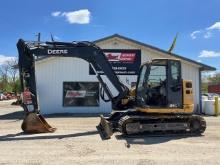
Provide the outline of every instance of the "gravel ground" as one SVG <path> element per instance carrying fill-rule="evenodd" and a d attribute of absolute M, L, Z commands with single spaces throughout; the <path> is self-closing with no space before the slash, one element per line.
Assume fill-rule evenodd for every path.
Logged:
<path fill-rule="evenodd" d="M 204 164 L 215 165 L 220 164 L 219 153 L 220 155 L 220 117 L 206 117 L 207 125 L 207 130 L 203 136 L 195 137 L 167 136 L 163 137 L 148 137 L 144 136 L 129 138 L 125 138 L 116 133 L 110 140 L 102 140 L 95 126 L 99 123 L 99 117 L 60 116 L 47 118 L 47 121 L 53 126 L 57 127 L 58 129 L 55 133 L 28 135 L 22 133 L 20 127 L 23 115 L 20 107 L 10 105 L 11 101 L 0 101 L 0 165 L 11 164 L 25 164 L 29 165 L 54 164 L 93 164 L 97 165 L 106 164 L 126 164 L 149 165 L 156 164 L 161 165 L 165 164 L 180 165 L 198 164 L 199 165 Z"/>

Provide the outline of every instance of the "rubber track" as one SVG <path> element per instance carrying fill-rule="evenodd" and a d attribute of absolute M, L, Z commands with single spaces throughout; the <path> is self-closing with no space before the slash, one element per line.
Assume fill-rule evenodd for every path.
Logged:
<path fill-rule="evenodd" d="M 149 136 L 150 135 L 156 136 L 173 135 L 199 135 L 203 133 L 205 131 L 206 127 L 206 122 L 203 117 L 197 115 L 185 116 L 181 116 L 181 115 L 178 117 L 173 117 L 173 116 L 162 118 L 156 117 L 157 122 L 158 124 L 158 120 L 161 120 L 162 123 L 165 123 L 164 121 L 162 122 L 162 120 L 178 122 L 184 122 L 188 123 L 189 126 L 191 121 L 199 121 L 200 125 L 200 126 L 199 130 L 194 130 L 186 131 L 188 130 L 182 131 L 163 131 L 157 132 L 159 131 L 149 133 L 150 132 L 140 132 L 139 134 L 145 134 L 148 133 Z M 126 124 L 131 122 L 140 121 L 141 119 L 142 123 L 144 121 L 150 123 L 148 124 L 152 123 L 153 124 L 155 122 L 148 122 L 153 119 L 151 119 L 146 116 L 146 117 L 141 116 L 140 118 L 137 116 L 132 116 L 126 115 L 119 120 L 118 125 L 118 130 L 123 134 L 129 137 L 133 135 L 127 135 L 126 130 Z M 136 135 L 137 134 L 139 133 L 134 134 Z"/>

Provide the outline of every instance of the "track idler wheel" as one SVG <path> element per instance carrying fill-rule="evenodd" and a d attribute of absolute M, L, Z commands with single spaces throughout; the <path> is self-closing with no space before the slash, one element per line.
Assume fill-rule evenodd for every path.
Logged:
<path fill-rule="evenodd" d="M 55 132 L 56 128 L 51 127 L 46 121 L 42 115 L 38 114 L 35 112 L 30 112 L 32 113 L 28 113 L 24 119 L 22 124 L 21 126 L 22 130 L 26 133 L 50 133 Z"/>
<path fill-rule="evenodd" d="M 200 134 L 204 133 L 204 132 L 206 128 L 206 122 L 203 117 L 197 116 L 192 116 L 189 121 L 190 131 L 192 133 Z"/>

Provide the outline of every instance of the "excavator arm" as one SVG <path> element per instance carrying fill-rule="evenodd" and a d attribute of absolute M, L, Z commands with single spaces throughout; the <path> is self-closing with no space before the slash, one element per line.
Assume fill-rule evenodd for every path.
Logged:
<path fill-rule="evenodd" d="M 102 50 L 94 44 L 90 42 L 74 42 L 70 43 L 62 42 L 47 42 L 43 43 L 35 42 L 26 42 L 20 39 L 17 44 L 18 49 L 19 53 L 19 67 L 21 82 L 23 91 L 25 87 L 28 87 L 33 96 L 33 102 L 36 112 L 38 109 L 37 97 L 35 97 L 37 94 L 36 88 L 35 71 L 35 56 L 39 58 L 43 56 L 46 57 L 75 57 L 80 58 L 87 61 L 92 67 L 96 73 L 97 78 L 112 104 L 112 108 L 115 110 L 126 109 L 121 103 L 122 99 L 128 95 L 129 89 L 125 85 L 121 83 L 116 75 Z M 118 92 L 118 96 L 113 96 L 112 92 L 111 92 L 106 84 L 103 80 L 100 74 L 97 70 L 99 70 L 101 69 L 112 84 Z"/>
<path fill-rule="evenodd" d="M 35 58 L 56 57 L 76 57 L 87 61 L 91 65 L 95 72 L 98 80 L 100 83 L 102 88 L 105 92 L 112 104 L 112 109 L 117 110 L 123 110 L 128 108 L 128 104 L 124 104 L 122 100 L 128 96 L 129 90 L 125 85 L 121 83 L 111 66 L 102 50 L 92 42 L 70 42 L 72 43 L 64 42 L 30 42 L 20 39 L 17 44 L 18 51 L 19 55 L 19 68 L 20 76 L 22 91 L 29 90 L 31 94 L 31 98 L 32 102 L 33 110 L 31 111 L 28 110 L 28 105 L 23 103 L 23 107 L 26 113 L 26 117 L 23 122 L 22 129 L 26 132 L 36 133 L 43 132 L 53 132 L 54 130 L 45 120 L 40 114 L 40 111 L 38 105 L 36 85 L 35 72 Z M 114 96 L 102 78 L 102 76 L 97 71 L 101 69 L 112 84 L 114 86 L 118 93 L 116 96 Z M 37 127 L 36 123 L 40 123 Z M 104 96 L 101 98 L 104 99 Z"/>

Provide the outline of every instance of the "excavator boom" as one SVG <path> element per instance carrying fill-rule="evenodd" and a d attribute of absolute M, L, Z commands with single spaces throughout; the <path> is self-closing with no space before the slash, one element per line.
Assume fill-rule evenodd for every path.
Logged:
<path fill-rule="evenodd" d="M 22 125 L 22 129 L 26 132 L 34 133 L 41 132 L 51 132 L 56 131 L 46 121 L 40 113 L 37 97 L 36 83 L 35 74 L 35 60 L 37 56 L 37 58 L 50 57 L 73 57 L 80 58 L 87 61 L 92 67 L 96 73 L 96 76 L 100 83 L 104 91 L 108 97 L 108 100 L 112 102 L 112 108 L 116 110 L 120 110 L 128 108 L 125 104 L 122 104 L 122 99 L 126 98 L 129 92 L 129 90 L 125 85 L 121 83 L 116 75 L 113 70 L 105 55 L 101 49 L 91 42 L 35 42 L 25 41 L 20 39 L 17 44 L 19 55 L 19 66 L 20 76 L 22 91 L 24 91 L 24 96 L 30 95 L 31 99 L 30 98 L 28 103 L 23 102 L 23 107 L 26 113 L 26 117 Z M 95 71 L 102 70 L 106 76 L 118 92 L 118 95 L 114 96 L 98 72 Z M 101 97 L 104 99 L 104 96 Z M 32 107 L 32 109 L 29 108 Z"/>

